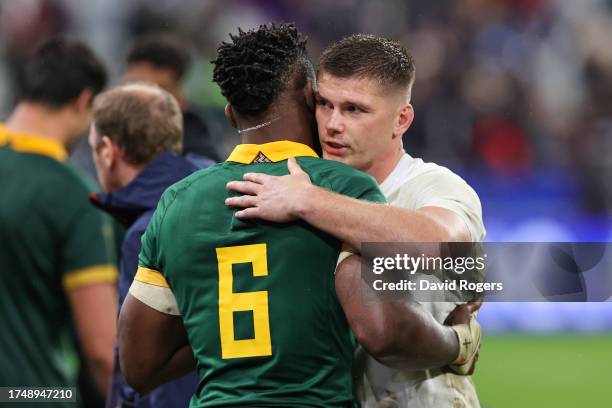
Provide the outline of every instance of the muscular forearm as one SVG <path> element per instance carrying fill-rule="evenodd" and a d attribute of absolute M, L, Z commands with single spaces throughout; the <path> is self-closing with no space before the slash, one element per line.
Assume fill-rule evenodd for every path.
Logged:
<path fill-rule="evenodd" d="M 333 235 L 342 241 L 356 248 L 360 248 L 362 242 L 435 242 L 470 241 L 466 226 L 461 220 L 454 219 L 449 210 L 433 207 L 427 207 L 417 210 L 412 210 L 386 205 L 366 202 L 337 194 L 319 187 L 313 186 L 308 192 L 303 195 L 297 210 L 297 215 L 310 224 Z"/>
<path fill-rule="evenodd" d="M 376 295 L 361 277 L 359 256 L 350 256 L 339 265 L 336 275 L 336 289 L 339 300 L 358 341 L 371 355 L 384 364 L 397 368 L 416 370 L 441 367 L 454 361 L 460 351 L 457 337 L 452 329 L 439 323 L 418 304 L 410 302 L 377 300 Z"/>
<path fill-rule="evenodd" d="M 420 370 L 441 367 L 451 363 L 456 359 L 459 352 L 459 346 L 456 334 L 451 328 L 440 324 L 430 314 L 426 312 L 417 303 L 389 302 L 382 302 L 383 313 L 393 314 L 393 320 L 392 341 L 386 353 L 376 357 L 380 362 L 391 367 L 413 370 Z"/>

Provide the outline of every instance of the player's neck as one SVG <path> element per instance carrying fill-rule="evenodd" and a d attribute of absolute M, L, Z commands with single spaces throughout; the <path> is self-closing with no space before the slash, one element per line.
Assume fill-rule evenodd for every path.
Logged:
<path fill-rule="evenodd" d="M 21 102 L 17 106 L 5 124 L 6 128 L 17 133 L 22 133 L 31 134 L 54 140 L 60 143 L 66 148 L 69 140 L 69 131 L 67 130 L 65 121 L 61 110 L 55 111 L 38 104 L 34 104 L 25 102 Z"/>
<path fill-rule="evenodd" d="M 404 154 L 404 150 L 401 144 L 393 149 L 390 153 L 380 160 L 375 160 L 371 166 L 365 172 L 375 178 L 378 184 L 381 184 L 391 174 L 398 164 Z"/>
<path fill-rule="evenodd" d="M 146 165 L 132 165 L 128 163 L 123 161 L 123 162 L 118 163 L 117 174 L 118 188 L 122 188 L 125 187 L 133 181 L 142 171 Z"/>
<path fill-rule="evenodd" d="M 285 140 L 292 141 L 305 144 L 312 147 L 312 125 L 308 123 L 296 112 L 286 111 L 279 115 L 271 115 L 260 121 L 245 121 L 241 123 L 241 129 L 248 129 L 241 132 L 241 143 L 256 144 L 260 144 Z"/>

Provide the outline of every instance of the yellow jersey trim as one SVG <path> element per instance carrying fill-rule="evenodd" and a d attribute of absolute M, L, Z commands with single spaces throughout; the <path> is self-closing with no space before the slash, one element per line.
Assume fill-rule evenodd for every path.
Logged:
<path fill-rule="evenodd" d="M 68 154 L 64 146 L 58 141 L 39 135 L 23 133 L 14 133 L 7 130 L 5 126 L 0 123 L 0 146 L 10 145 L 13 150 L 24 153 L 29 153 L 47 156 L 59 161 L 64 161 L 68 158 Z"/>
<path fill-rule="evenodd" d="M 263 144 L 240 144 L 236 146 L 226 161 L 235 162 L 245 164 L 251 164 L 260 153 L 266 156 L 270 161 L 275 162 L 283 161 L 291 157 L 299 157 L 303 156 L 310 157 L 318 157 L 314 150 L 308 146 L 300 143 L 289 141 L 276 141 Z"/>
<path fill-rule="evenodd" d="M 166 288 L 170 288 L 168 284 L 162 273 L 156 270 L 147 268 L 139 265 L 134 279 L 137 281 L 148 284 Z"/>
<path fill-rule="evenodd" d="M 95 266 L 87 267 L 71 271 L 64 275 L 62 282 L 64 288 L 68 290 L 88 285 L 104 283 L 116 283 L 118 276 L 118 272 L 116 267 L 112 265 L 97 265 Z"/>

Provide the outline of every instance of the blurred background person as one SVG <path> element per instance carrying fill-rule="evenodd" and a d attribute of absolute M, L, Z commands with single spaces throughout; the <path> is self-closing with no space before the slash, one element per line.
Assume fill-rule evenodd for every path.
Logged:
<path fill-rule="evenodd" d="M 68 149 L 88 127 L 93 97 L 106 85 L 106 75 L 103 65 L 87 46 L 80 42 L 57 38 L 46 42 L 36 49 L 23 68 L 18 103 L 6 122 L 0 125 L 0 187 L 3 198 L 0 202 L 0 282 L 0 317 L 3 327 L 0 337 L 0 386 L 76 387 L 78 364 L 70 364 L 79 348 L 84 358 L 83 364 L 89 371 L 99 394 L 105 395 L 110 382 L 113 357 L 113 341 L 116 334 L 116 270 L 111 226 L 88 202 L 88 186 L 76 171 L 66 164 Z"/>
<path fill-rule="evenodd" d="M 166 33 L 150 34 L 137 40 L 128 53 L 126 60 L 126 68 L 123 77 L 123 81 L 146 81 L 157 85 L 164 89 L 176 98 L 183 113 L 183 154 L 195 154 L 209 158 L 217 162 L 223 160 L 218 152 L 213 139 L 203 118 L 189 103 L 182 91 L 181 87 L 184 76 L 189 68 L 191 61 L 186 41 L 174 35 Z"/>
<path fill-rule="evenodd" d="M 196 165 L 179 155 L 182 150 L 182 120 L 180 106 L 173 96 L 157 86 L 143 83 L 129 83 L 117 87 L 101 94 L 95 100 L 89 140 L 98 177 L 104 193 L 91 195 L 94 205 L 113 216 L 127 231 L 120 251 L 119 309 L 127 294 L 136 272 L 141 244 L 141 238 L 164 190 L 197 169 Z M 157 388 L 145 395 L 140 395 L 126 383 L 119 366 L 118 353 L 115 347 L 115 362 L 111 389 L 106 407 L 186 407 L 197 386 L 198 377 L 195 372 Z"/>
<path fill-rule="evenodd" d="M 120 83 L 133 82 L 148 82 L 159 86 L 171 94 L 178 102 L 181 108 L 183 120 L 183 147 L 181 153 L 200 167 L 206 167 L 223 159 L 218 150 L 218 141 L 209 130 L 203 113 L 190 104 L 182 89 L 184 78 L 191 65 L 191 57 L 187 43 L 178 36 L 171 33 L 160 32 L 148 34 L 135 39 L 125 58 L 125 68 L 119 79 Z M 87 143 L 81 142 L 76 148 L 72 156 L 75 163 L 89 174 L 95 177 L 95 170 L 91 158 L 91 152 Z"/>

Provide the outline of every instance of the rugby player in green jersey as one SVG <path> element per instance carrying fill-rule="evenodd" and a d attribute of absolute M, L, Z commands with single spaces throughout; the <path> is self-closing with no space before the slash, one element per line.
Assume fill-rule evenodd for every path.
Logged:
<path fill-rule="evenodd" d="M 105 87 L 106 73 L 99 59 L 82 43 L 57 38 L 46 42 L 35 51 L 24 68 L 22 86 L 19 102 L 5 124 L 0 124 L 0 253 L 0 377 L 0 387 L 72 387 L 76 386 L 75 369 L 66 359 L 76 354 L 74 328 L 85 361 L 100 394 L 105 395 L 110 379 L 113 361 L 113 345 L 116 334 L 116 271 L 111 224 L 99 212 L 90 206 L 88 199 L 90 188 L 76 171 L 65 163 L 68 147 L 76 142 L 89 125 L 92 98 Z"/>
<path fill-rule="evenodd" d="M 225 406 L 353 406 L 351 370 L 354 345 L 345 315 L 349 315 L 356 338 L 373 356 L 401 356 L 403 343 L 397 333 L 411 326 L 402 313 L 387 311 L 400 304 L 373 303 L 369 309 L 347 303 L 343 311 L 337 295 L 334 272 L 342 242 L 304 223 L 275 224 L 256 221 L 243 222 L 235 218 L 233 210 L 225 206 L 227 182 L 241 178 L 246 172 L 262 172 L 274 175 L 287 174 L 287 159 L 294 156 L 316 185 L 353 197 L 373 201 L 384 201 L 373 179 L 340 163 L 319 159 L 312 148 L 314 128 L 312 83 L 313 71 L 305 55 L 305 42 L 292 25 L 267 26 L 232 37 L 232 42 L 220 45 L 213 75 L 228 101 L 226 115 L 241 134 L 243 144 L 237 146 L 226 162 L 190 176 L 166 190 L 143 238 L 139 270 L 122 309 L 120 320 L 120 361 L 126 380 L 137 389 L 143 392 L 197 367 L 200 377 L 199 387 L 191 402 L 192 407 Z M 387 342 L 389 336 L 399 341 Z"/>

